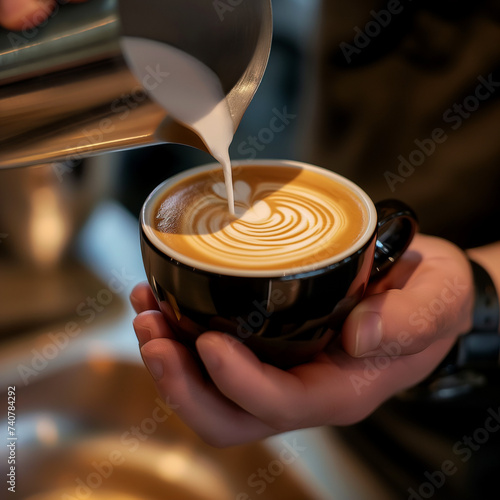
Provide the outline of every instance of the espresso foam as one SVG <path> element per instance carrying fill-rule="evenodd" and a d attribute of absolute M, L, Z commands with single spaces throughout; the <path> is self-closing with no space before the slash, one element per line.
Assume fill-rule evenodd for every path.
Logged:
<path fill-rule="evenodd" d="M 212 170 L 181 181 L 169 188 L 156 205 L 154 225 L 155 233 L 162 242 L 177 253 L 208 265 L 239 270 L 285 270 L 308 265 L 329 259 L 350 249 L 365 233 L 368 223 L 368 213 L 360 198 L 348 188 L 332 179 L 315 172 L 298 168 L 261 165 L 239 167 L 233 172 L 234 184 L 235 217 L 228 213 L 225 187 L 222 172 L 218 170 Z"/>

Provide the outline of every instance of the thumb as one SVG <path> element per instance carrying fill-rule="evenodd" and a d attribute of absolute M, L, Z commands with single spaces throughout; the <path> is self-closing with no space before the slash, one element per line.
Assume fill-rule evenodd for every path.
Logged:
<path fill-rule="evenodd" d="M 366 298 L 354 309 L 346 320 L 342 332 L 342 344 L 347 353 L 355 357 L 376 356 L 394 356 L 418 353 L 430 346 L 436 340 L 466 332 L 470 326 L 471 294 L 470 286 L 458 284 L 449 279 L 425 280 L 425 284 L 419 284 L 401 289 L 392 289 Z"/>

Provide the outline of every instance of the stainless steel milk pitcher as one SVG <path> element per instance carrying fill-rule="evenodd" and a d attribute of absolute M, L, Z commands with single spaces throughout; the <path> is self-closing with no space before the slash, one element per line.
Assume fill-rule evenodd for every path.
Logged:
<path fill-rule="evenodd" d="M 262 78 L 268 59 L 271 41 L 272 23 L 270 0 L 95 0 L 84 3 L 59 5 L 43 26 L 17 32 L 0 29 L 0 168 L 69 160 L 105 152 L 166 142 L 185 144 L 205 149 L 200 139 L 186 127 L 169 116 L 169 109 L 163 109 L 148 96 L 148 91 L 127 65 L 119 43 L 122 36 L 142 37 L 171 45 L 197 58 L 215 72 L 221 81 L 236 129 Z"/>

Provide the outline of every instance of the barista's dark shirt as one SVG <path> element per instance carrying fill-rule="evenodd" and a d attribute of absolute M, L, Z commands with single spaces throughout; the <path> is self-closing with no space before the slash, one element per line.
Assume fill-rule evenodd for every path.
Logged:
<path fill-rule="evenodd" d="M 320 17 L 321 27 L 318 38 L 315 89 L 307 93 L 310 100 L 303 108 L 311 113 L 308 133 L 304 135 L 305 159 L 339 172 L 357 182 L 376 200 L 392 197 L 404 200 L 414 208 L 420 219 L 422 232 L 442 236 L 465 248 L 500 240 L 500 1 L 391 0 L 384 2 L 369 0 L 355 2 L 324 0 Z M 500 432 L 490 432 L 479 446 L 474 440 L 493 412 L 500 412 L 499 371 L 492 371 L 475 389 L 454 400 L 435 400 L 422 394 L 422 399 L 394 398 L 362 423 L 343 430 L 370 463 L 397 491 L 396 498 L 425 498 L 463 500 L 491 497 L 497 491 L 500 468 Z M 445 462 L 457 468 L 438 485 L 427 481 Z M 463 443 L 470 435 L 472 440 L 470 449 Z"/>
<path fill-rule="evenodd" d="M 402 199 L 415 208 L 419 216 L 423 232 L 443 236 L 464 247 L 474 246 L 500 239 L 500 1 L 418 1 L 405 0 L 346 2 L 327 0 L 322 7 L 320 36 L 317 66 L 317 88 L 309 108 L 313 110 L 312 125 L 305 139 L 312 146 L 306 155 L 306 159 L 345 175 L 361 185 L 376 200 L 391 197 Z"/>

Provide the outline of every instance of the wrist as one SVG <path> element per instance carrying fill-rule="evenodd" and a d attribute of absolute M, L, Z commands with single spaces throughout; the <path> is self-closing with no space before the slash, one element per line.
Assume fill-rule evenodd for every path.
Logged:
<path fill-rule="evenodd" d="M 500 364 L 500 309 L 499 298 L 495 284 L 492 278 L 482 265 L 471 259 L 470 261 L 474 282 L 474 294 L 473 325 L 471 331 L 459 338 L 457 342 L 456 362 L 457 368 L 497 368 Z"/>
<path fill-rule="evenodd" d="M 484 246 L 467 250 L 466 253 L 469 259 L 481 265 L 489 275 L 498 293 L 500 293 L 500 242 Z"/>
<path fill-rule="evenodd" d="M 440 400 L 452 399 L 467 394 L 472 390 L 487 386 L 489 376 L 500 367 L 500 308 L 498 290 L 492 278 L 486 270 L 474 260 L 470 259 L 474 288 L 474 300 L 472 328 L 469 332 L 459 337 L 449 353 L 427 380 L 422 383 L 416 390 L 417 396 Z"/>

